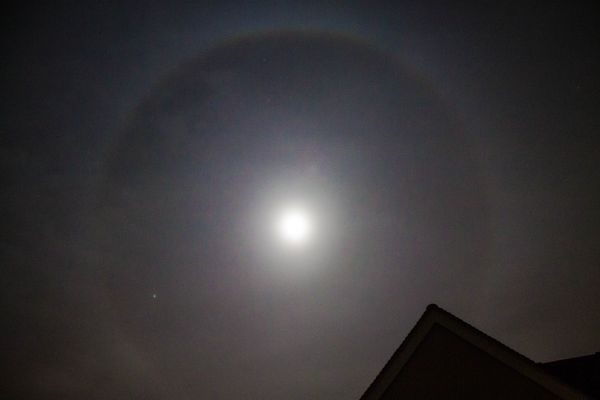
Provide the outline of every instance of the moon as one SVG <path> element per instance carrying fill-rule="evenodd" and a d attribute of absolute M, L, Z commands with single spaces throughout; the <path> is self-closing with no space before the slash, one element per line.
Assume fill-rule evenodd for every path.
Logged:
<path fill-rule="evenodd" d="M 310 239 L 312 233 L 313 223 L 309 213 L 304 209 L 297 207 L 291 207 L 282 211 L 277 221 L 276 228 L 279 238 L 286 244 L 297 247 L 306 244 Z"/>

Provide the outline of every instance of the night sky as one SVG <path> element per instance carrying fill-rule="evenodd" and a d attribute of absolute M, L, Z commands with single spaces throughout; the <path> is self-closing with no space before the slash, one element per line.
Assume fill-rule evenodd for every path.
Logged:
<path fill-rule="evenodd" d="M 456 7 L 436 3 L 294 3 L 218 2 L 193 5 L 76 3 L 5 10 L 2 19 L 0 152 L 2 166 L 1 295 L 4 308 L 1 348 L 5 382 L 14 398 L 107 399 L 358 399 L 430 303 L 435 303 L 535 361 L 547 361 L 600 351 L 600 41 L 597 13 L 583 5 L 554 2 L 486 2 Z M 290 205 L 307 211 L 311 228 L 305 243 L 285 243 L 276 231 L 277 217 Z"/>

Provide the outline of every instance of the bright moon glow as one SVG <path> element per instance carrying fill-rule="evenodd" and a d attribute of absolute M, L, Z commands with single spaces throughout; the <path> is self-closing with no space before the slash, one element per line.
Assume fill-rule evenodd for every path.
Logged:
<path fill-rule="evenodd" d="M 309 238 L 311 231 L 311 222 L 307 213 L 300 209 L 288 209 L 282 213 L 278 222 L 278 233 L 285 242 L 295 245 L 300 245 L 306 242 Z"/>

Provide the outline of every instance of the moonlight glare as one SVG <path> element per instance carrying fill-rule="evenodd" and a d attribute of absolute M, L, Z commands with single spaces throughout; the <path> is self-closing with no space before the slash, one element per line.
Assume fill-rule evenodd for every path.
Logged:
<path fill-rule="evenodd" d="M 282 212 L 277 222 L 277 232 L 282 241 L 293 246 L 299 246 L 308 242 L 312 232 L 312 225 L 310 217 L 306 211 L 300 208 L 289 208 Z"/>

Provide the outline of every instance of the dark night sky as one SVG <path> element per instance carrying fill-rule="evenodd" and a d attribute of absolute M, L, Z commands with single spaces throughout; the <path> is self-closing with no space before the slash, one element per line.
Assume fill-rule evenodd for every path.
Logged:
<path fill-rule="evenodd" d="M 24 8 L 3 13 L 1 72 L 2 252 L 2 301 L 5 306 L 1 348 L 13 398 L 358 399 L 430 302 L 436 303 L 537 362 L 600 351 L 600 79 L 598 16 L 585 6 L 557 3 L 488 2 L 455 8 L 437 2 L 360 4 L 217 2 L 200 5 L 78 3 Z M 290 249 L 273 236 L 273 218 L 289 201 L 305 204 L 314 218 L 314 233 L 305 247 Z"/>

